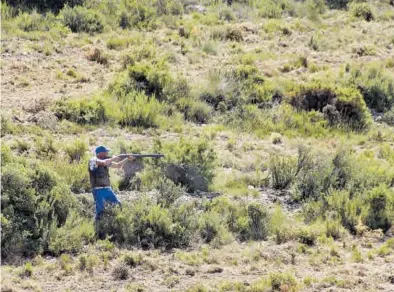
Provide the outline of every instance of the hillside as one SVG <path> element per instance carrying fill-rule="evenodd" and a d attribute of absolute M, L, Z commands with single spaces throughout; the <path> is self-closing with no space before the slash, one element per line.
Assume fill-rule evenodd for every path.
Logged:
<path fill-rule="evenodd" d="M 391 1 L 305 0 L 214 1 L 206 0 L 104 0 L 100 1 L 42 0 L 1 2 L 1 291 L 390 291 L 394 289 L 394 5 Z M 110 172 L 112 187 L 122 203 L 122 208 L 107 208 L 103 218 L 95 225 L 95 205 L 89 181 L 88 163 L 98 145 L 109 146 L 111 156 L 120 153 L 164 153 L 163 159 L 138 159 Z"/>

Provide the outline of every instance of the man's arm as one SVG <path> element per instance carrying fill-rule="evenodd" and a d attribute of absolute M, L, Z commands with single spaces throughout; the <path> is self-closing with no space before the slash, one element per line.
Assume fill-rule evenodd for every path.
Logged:
<path fill-rule="evenodd" d="M 127 162 L 125 161 L 130 161 L 134 160 L 134 157 L 132 156 L 128 156 L 128 157 L 124 159 L 119 162 L 111 162 L 110 167 L 115 168 L 119 168 L 123 167 L 123 165 Z M 116 158 L 113 160 L 116 160 L 117 157 L 113 157 Z"/>

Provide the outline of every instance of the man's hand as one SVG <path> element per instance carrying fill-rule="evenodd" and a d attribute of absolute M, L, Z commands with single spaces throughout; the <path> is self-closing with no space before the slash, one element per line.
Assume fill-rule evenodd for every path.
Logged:
<path fill-rule="evenodd" d="M 135 157 L 131 155 L 130 155 L 126 158 L 130 161 L 136 160 L 135 159 Z"/>

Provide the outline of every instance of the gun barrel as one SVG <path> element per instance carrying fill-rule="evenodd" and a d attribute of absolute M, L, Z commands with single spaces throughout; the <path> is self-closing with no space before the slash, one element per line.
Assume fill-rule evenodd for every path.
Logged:
<path fill-rule="evenodd" d="M 121 154 L 117 156 L 123 158 L 123 157 L 132 156 L 138 158 L 143 158 L 147 157 L 154 158 L 161 158 L 165 156 L 162 154 L 145 154 L 133 153 L 130 153 L 126 154 Z"/>

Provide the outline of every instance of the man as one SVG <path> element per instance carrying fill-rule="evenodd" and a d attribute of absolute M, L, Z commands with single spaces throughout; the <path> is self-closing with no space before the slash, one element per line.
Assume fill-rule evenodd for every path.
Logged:
<path fill-rule="evenodd" d="M 131 156 L 119 162 L 114 162 L 119 159 L 118 157 L 108 158 L 108 152 L 111 150 L 103 146 L 98 146 L 95 151 L 96 157 L 91 158 L 89 162 L 89 169 L 90 181 L 95 202 L 96 212 L 96 221 L 100 220 L 100 216 L 104 210 L 106 201 L 112 204 L 117 204 L 121 205 L 121 203 L 113 191 L 111 187 L 110 182 L 109 167 L 120 168 L 124 165 L 126 161 L 135 159 Z"/>

